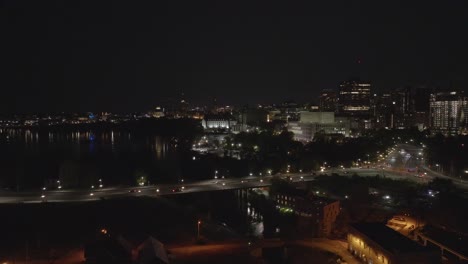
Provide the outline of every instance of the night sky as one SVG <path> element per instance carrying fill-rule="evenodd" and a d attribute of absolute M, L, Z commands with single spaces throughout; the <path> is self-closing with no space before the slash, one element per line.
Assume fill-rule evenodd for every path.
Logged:
<path fill-rule="evenodd" d="M 235 104 L 280 102 L 291 99 L 300 102 L 314 101 L 321 89 L 336 88 L 340 81 L 355 76 L 371 81 L 377 91 L 393 89 L 406 85 L 424 84 L 445 87 L 451 86 L 466 89 L 468 85 L 468 6 L 466 0 L 392 1 L 379 0 L 367 1 L 348 0 L 338 1 L 212 1 L 208 2 L 164 0 L 140 1 L 42 1 L 0 0 L 1 47 L 0 113 L 22 113 L 56 111 L 142 111 L 150 109 L 160 102 L 184 92 L 191 103 L 206 103 L 216 96 L 221 103 Z"/>

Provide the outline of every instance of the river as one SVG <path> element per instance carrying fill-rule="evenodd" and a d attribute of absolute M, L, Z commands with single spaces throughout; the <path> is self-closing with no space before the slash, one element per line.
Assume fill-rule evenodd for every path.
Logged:
<path fill-rule="evenodd" d="M 53 132 L 47 131 L 35 131 L 24 129 L 0 129 L 0 184 L 3 188 L 22 189 L 38 188 L 44 186 L 52 186 L 59 180 L 63 181 L 62 185 L 80 186 L 92 184 L 100 179 L 106 184 L 113 185 L 121 184 L 130 185 L 135 183 L 135 178 L 143 176 L 149 184 L 153 181 L 164 182 L 176 181 L 183 174 L 184 161 L 190 153 L 181 149 L 177 145 L 177 138 L 160 136 L 155 134 L 133 134 L 129 131 L 119 130 L 98 131 L 82 130 Z"/>

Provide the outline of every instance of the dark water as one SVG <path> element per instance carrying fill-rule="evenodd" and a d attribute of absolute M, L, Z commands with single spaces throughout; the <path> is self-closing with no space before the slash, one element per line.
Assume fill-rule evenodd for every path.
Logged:
<path fill-rule="evenodd" d="M 58 132 L 43 132 L 29 130 L 3 129 L 0 133 L 0 186 L 5 187 L 27 189 L 40 187 L 54 182 L 58 179 L 70 179 L 69 184 L 83 186 L 101 179 L 107 184 L 134 184 L 136 176 L 144 175 L 151 182 L 166 182 L 177 181 L 183 172 L 184 160 L 189 153 L 180 149 L 177 145 L 177 139 L 155 135 L 135 135 L 127 131 L 112 130 L 95 132 L 90 130 L 84 131 Z"/>

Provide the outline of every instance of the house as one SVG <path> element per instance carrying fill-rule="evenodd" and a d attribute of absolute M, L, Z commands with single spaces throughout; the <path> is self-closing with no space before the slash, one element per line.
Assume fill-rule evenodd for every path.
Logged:
<path fill-rule="evenodd" d="M 84 254 L 87 264 L 169 264 L 169 259 L 165 247 L 161 242 L 150 236 L 146 236 L 146 239 L 137 241 L 137 246 L 134 246 L 127 240 L 120 235 L 114 235 L 109 233 L 103 228 L 100 233 L 92 240 L 85 244 Z"/>

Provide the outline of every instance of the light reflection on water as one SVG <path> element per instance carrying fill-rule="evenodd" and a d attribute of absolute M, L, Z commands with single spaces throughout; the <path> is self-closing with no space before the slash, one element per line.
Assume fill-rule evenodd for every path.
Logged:
<path fill-rule="evenodd" d="M 11 143 L 18 147 L 24 146 L 26 148 L 46 142 L 52 145 L 83 144 L 93 144 L 103 146 L 111 146 L 112 152 L 118 151 L 118 146 L 127 145 L 140 145 L 139 148 L 143 147 L 151 150 L 155 155 L 156 159 L 164 159 L 171 149 L 171 145 L 169 144 L 168 140 L 157 135 L 148 136 L 145 140 L 145 144 L 141 144 L 141 142 L 134 141 L 130 132 L 113 131 L 115 130 L 103 132 L 83 131 L 61 132 L 48 132 L 45 134 L 27 129 L 0 129 L 0 144 Z"/>
<path fill-rule="evenodd" d="M 259 238 L 263 237 L 264 227 L 263 216 L 249 203 L 251 202 L 247 202 L 246 205 L 247 205 L 246 210 L 247 219 L 247 223 L 249 226 L 249 235 L 255 237 Z"/>
<path fill-rule="evenodd" d="M 169 180 L 178 177 L 181 172 L 178 168 L 180 155 L 178 149 L 171 144 L 169 139 L 156 135 L 133 135 L 127 131 L 116 130 L 100 131 L 85 130 L 77 131 L 40 131 L 24 129 L 0 129 L 0 173 L 11 175 L 10 180 L 0 179 L 0 184 L 13 184 L 15 177 L 25 178 L 25 185 L 31 184 L 33 186 L 42 185 L 41 181 L 48 181 L 59 178 L 63 170 L 61 169 L 69 164 L 75 164 L 68 166 L 74 170 L 82 169 L 76 174 L 96 174 L 100 177 L 117 179 L 112 183 L 119 184 L 120 179 L 125 180 L 124 184 L 130 184 L 133 173 L 138 170 L 143 171 L 155 179 Z"/>

